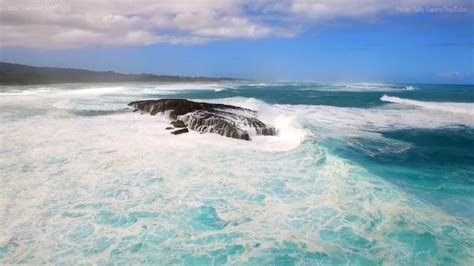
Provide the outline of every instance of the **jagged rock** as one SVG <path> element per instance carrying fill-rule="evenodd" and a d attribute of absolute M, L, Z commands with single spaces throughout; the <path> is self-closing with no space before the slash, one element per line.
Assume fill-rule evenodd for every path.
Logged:
<path fill-rule="evenodd" d="M 173 121 L 169 124 L 171 124 L 176 128 L 182 128 L 186 127 L 185 123 L 184 122 L 180 120 L 175 120 L 177 121 Z"/>
<path fill-rule="evenodd" d="M 188 128 L 181 128 L 183 129 L 176 130 L 171 132 L 171 134 L 178 135 L 178 134 L 187 133 L 189 132 Z"/>
<path fill-rule="evenodd" d="M 197 131 L 201 133 L 214 133 L 233 138 L 246 140 L 250 140 L 249 130 L 253 131 L 256 135 L 276 135 L 276 131 L 274 127 L 268 126 L 264 123 L 256 118 L 256 111 L 231 105 L 196 102 L 183 99 L 162 99 L 158 100 L 149 100 L 132 102 L 128 104 L 141 113 L 147 113 L 154 115 L 161 113 L 176 121 L 171 122 L 181 122 L 191 130 Z"/>

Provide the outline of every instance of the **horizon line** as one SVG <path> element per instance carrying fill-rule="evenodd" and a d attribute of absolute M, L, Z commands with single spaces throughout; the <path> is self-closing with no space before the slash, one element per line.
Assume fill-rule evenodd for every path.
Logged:
<path fill-rule="evenodd" d="M 293 80 L 289 79 L 280 80 L 274 79 L 264 79 L 250 78 L 239 76 L 215 76 L 211 75 L 207 76 L 197 75 L 165 74 L 150 73 L 142 72 L 122 72 L 114 70 L 95 69 L 91 69 L 76 67 L 62 67 L 47 65 L 36 65 L 13 62 L 0 61 L 0 64 L 7 64 L 24 66 L 28 67 L 60 69 L 65 70 L 74 70 L 96 72 L 114 73 L 124 75 L 152 75 L 160 77 L 200 78 L 223 79 L 217 82 L 221 82 L 227 79 L 237 81 L 269 82 L 291 83 L 291 82 L 308 83 L 314 83 L 329 84 L 333 83 L 360 84 L 375 84 L 379 83 L 386 84 L 396 84 L 419 85 L 458 85 L 460 86 L 465 85 L 467 86 L 474 85 L 474 83 L 445 83 L 429 82 L 385 81 L 334 81 L 324 81 L 318 80 L 296 79 Z M 131 81 L 129 82 L 112 82 L 115 83 L 146 83 L 146 81 Z M 66 83 L 49 83 L 52 84 L 68 84 Z M 0 84 L 1 87 L 9 84 Z M 83 82 L 86 83 L 97 83 L 95 82 Z M 180 82 L 171 82 L 175 84 Z"/>

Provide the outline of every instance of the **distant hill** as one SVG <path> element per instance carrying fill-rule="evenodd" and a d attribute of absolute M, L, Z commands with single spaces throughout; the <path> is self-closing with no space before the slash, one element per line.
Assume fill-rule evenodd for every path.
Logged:
<path fill-rule="evenodd" d="M 83 83 L 106 82 L 205 82 L 228 81 L 237 80 L 232 78 L 220 78 L 196 77 L 160 75 L 148 74 L 125 74 L 109 71 L 94 71 L 79 69 L 58 68 L 48 67 L 37 67 L 25 65 L 0 62 L 0 85 L 26 85 L 43 84 L 66 83 Z"/>

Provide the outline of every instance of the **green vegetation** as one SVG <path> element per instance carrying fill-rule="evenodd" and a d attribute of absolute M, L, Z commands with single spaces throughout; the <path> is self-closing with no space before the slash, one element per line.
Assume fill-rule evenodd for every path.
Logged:
<path fill-rule="evenodd" d="M 198 77 L 175 76 L 147 74 L 125 74 L 109 71 L 94 71 L 79 69 L 56 68 L 48 67 L 38 67 L 0 62 L 0 85 L 23 85 L 44 84 L 67 83 L 84 83 L 107 82 L 206 82 L 227 81 L 236 80 L 232 78 L 220 78 Z"/>

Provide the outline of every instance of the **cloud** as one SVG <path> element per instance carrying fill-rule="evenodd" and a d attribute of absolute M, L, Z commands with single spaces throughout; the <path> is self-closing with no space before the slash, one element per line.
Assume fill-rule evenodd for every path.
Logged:
<path fill-rule="evenodd" d="M 109 0 L 79 0 L 75 1 L 57 0 L 0 0 L 0 46 L 7 47 L 68 48 L 91 46 L 112 46 L 145 45 L 160 43 L 181 44 L 188 45 L 235 38 L 252 39 L 271 37 L 292 37 L 320 22 L 342 18 L 361 19 L 386 15 L 393 15 L 417 6 L 446 6 L 448 0 L 389 0 L 385 1 L 371 0 L 284 0 L 280 1 L 262 0 L 174 0 L 170 1 L 132 0 L 113 1 Z M 450 0 L 448 5 L 471 8 L 472 4 L 465 0 Z"/>
<path fill-rule="evenodd" d="M 360 0 L 356 1 L 346 0 L 326 0 L 294 0 L 290 1 L 289 10 L 297 15 L 315 19 L 329 19 L 337 17 L 354 18 L 361 18 L 380 15 L 386 15 L 406 13 L 415 13 L 421 11 L 430 12 L 463 12 L 460 7 L 472 6 L 468 1 L 458 0 L 386 0 L 382 1 L 378 0 Z M 459 7 L 455 10 L 450 8 Z M 436 8 L 442 8 L 439 10 Z"/>

